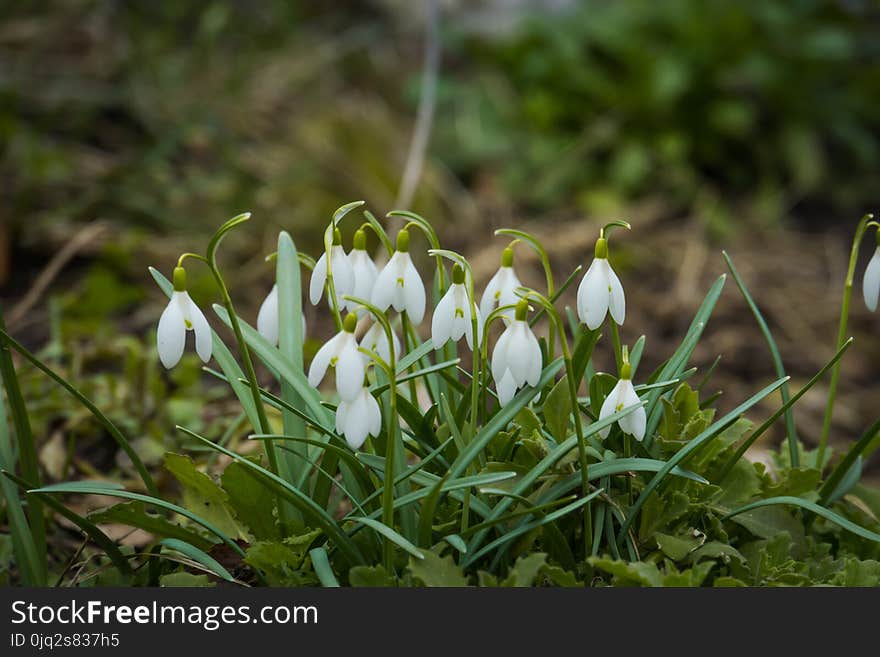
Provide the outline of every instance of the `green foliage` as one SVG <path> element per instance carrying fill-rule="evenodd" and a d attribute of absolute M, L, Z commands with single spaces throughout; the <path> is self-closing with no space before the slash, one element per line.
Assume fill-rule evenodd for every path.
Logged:
<path fill-rule="evenodd" d="M 626 199 L 656 193 L 675 208 L 696 208 L 699 215 L 720 229 L 729 228 L 739 196 L 747 198 L 751 216 L 774 222 L 790 199 L 854 211 L 869 202 L 877 185 L 880 152 L 873 138 L 880 126 L 875 108 L 880 86 L 874 37 L 867 4 L 822 2 L 767 3 L 762 0 L 637 0 L 633 2 L 578 2 L 566 10 L 541 12 L 496 35 L 455 33 L 454 47 L 467 62 L 441 86 L 441 112 L 456 119 L 438 126 L 437 142 L 444 157 L 465 174 L 482 175 L 489 162 L 508 198 L 538 208 L 558 207 L 562 200 L 599 214 L 616 211 Z"/>

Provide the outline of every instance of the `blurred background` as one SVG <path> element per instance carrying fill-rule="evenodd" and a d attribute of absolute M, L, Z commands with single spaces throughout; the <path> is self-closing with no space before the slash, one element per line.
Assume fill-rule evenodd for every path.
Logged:
<path fill-rule="evenodd" d="M 612 239 L 612 259 L 629 297 L 624 341 L 648 336 L 642 376 L 672 353 L 712 281 L 726 269 L 720 251 L 727 248 L 773 329 L 796 391 L 834 352 L 841 294 L 853 231 L 862 213 L 876 211 L 880 174 L 880 8 L 874 0 L 484 0 L 319 2 L 24 0 L 0 3 L 0 300 L 10 331 L 75 381 L 138 441 L 150 460 L 176 445 L 175 422 L 213 436 L 227 428 L 234 406 L 192 356 L 168 375 L 157 365 L 154 331 L 164 300 L 147 273 L 150 264 L 169 274 L 181 250 L 202 251 L 214 227 L 240 211 L 252 210 L 255 221 L 228 241 L 222 256 L 237 307 L 251 322 L 273 279 L 272 267 L 264 262 L 281 228 L 290 231 L 302 250 L 316 255 L 321 229 L 336 206 L 361 198 L 377 216 L 402 206 L 432 219 L 445 245 L 471 257 L 480 288 L 494 271 L 505 241 L 491 236 L 502 225 L 530 230 L 549 246 L 560 280 L 590 259 L 599 226 L 612 219 L 627 219 L 635 229 Z M 23 365 L 22 374 L 47 474 L 58 479 L 107 472 L 120 464 L 114 445 L 64 393 Z M 775 376 L 764 340 L 731 280 L 693 360 L 704 367 L 723 356 L 709 388 L 725 391 L 719 407 L 728 409 Z M 867 313 L 858 287 L 850 330 L 858 339 L 845 361 L 832 441 L 852 441 L 880 410 L 880 316 Z M 809 445 L 818 439 L 827 387 L 821 383 L 797 407 L 798 434 Z M 193 296 L 204 308 L 218 299 L 204 271 L 190 270 Z M 541 286 L 539 266 L 523 248 L 516 265 L 525 283 Z M 306 311 L 312 341 L 327 338 L 330 325 L 309 306 Z M 858 270 L 858 283 L 873 245 L 869 237 Z"/>

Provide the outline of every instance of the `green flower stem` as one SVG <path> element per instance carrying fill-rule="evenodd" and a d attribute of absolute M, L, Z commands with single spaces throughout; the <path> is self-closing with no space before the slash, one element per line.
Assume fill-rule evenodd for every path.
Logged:
<path fill-rule="evenodd" d="M 244 373 L 250 387 L 258 417 L 261 432 L 267 434 L 271 433 L 271 427 L 267 418 L 250 352 L 245 339 L 227 287 L 216 262 L 216 258 L 212 258 L 209 267 L 220 290 L 222 302 L 229 316 L 230 323 L 239 349 L 244 366 Z M 265 441 L 265 449 L 269 463 L 270 469 L 274 474 L 278 474 L 278 463 L 275 448 L 271 441 Z"/>
<path fill-rule="evenodd" d="M 38 457 L 29 418 L 13 363 L 9 346 L 5 340 L 0 340 L 0 377 L 5 388 L 17 441 L 23 479 L 39 484 L 40 478 Z M 37 552 L 36 563 L 32 565 L 40 570 L 35 575 L 38 579 L 33 585 L 45 585 L 47 575 L 45 522 L 42 503 L 37 496 L 29 495 L 27 511 L 28 523 L 33 539 L 33 545 Z M 6 329 L 2 309 L 0 309 L 0 329 L 5 335 Z M 7 466 L 12 469 L 14 463 L 10 462 Z M 0 397 L 0 404 L 4 403 Z"/>
<path fill-rule="evenodd" d="M 609 323 L 611 327 L 615 360 L 618 371 L 619 371 L 623 363 L 622 356 L 622 349 L 618 325 L 613 319 L 609 317 Z"/>
<path fill-rule="evenodd" d="M 400 427 L 397 409 L 396 360 L 393 343 L 393 331 L 386 315 L 375 306 L 365 300 L 347 295 L 343 299 L 358 304 L 371 313 L 376 321 L 380 323 L 385 333 L 389 351 L 389 362 L 386 362 L 374 352 L 362 348 L 359 350 L 373 360 L 385 373 L 389 382 L 389 407 L 387 417 L 384 475 L 382 501 L 382 522 L 389 528 L 394 528 L 394 500 L 395 460 Z M 386 537 L 384 545 L 384 563 L 386 571 L 390 574 L 394 573 L 394 542 Z"/>
<path fill-rule="evenodd" d="M 874 215 L 867 213 L 860 221 L 857 227 L 852 244 L 848 269 L 845 283 L 836 347 L 838 351 L 847 339 L 847 328 L 855 271 L 862 239 Z M 829 437 L 840 374 L 840 364 L 838 361 L 833 367 L 825 413 L 816 460 L 816 467 L 821 470 Z"/>
<path fill-rule="evenodd" d="M 540 305 L 544 307 L 558 334 L 565 364 L 566 374 L 578 445 L 578 453 L 581 470 L 582 487 L 584 496 L 588 496 L 590 490 L 586 444 L 580 414 L 580 409 L 578 403 L 576 373 L 563 322 L 556 310 L 549 300 L 531 289 L 524 298 L 529 297 L 534 298 Z M 584 506 L 584 556 L 591 554 L 591 549 L 593 537 L 591 504 L 587 502 Z"/>

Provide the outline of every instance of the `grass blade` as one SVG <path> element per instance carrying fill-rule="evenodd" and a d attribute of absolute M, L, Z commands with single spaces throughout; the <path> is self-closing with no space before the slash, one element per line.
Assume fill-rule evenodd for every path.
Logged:
<path fill-rule="evenodd" d="M 758 508 L 775 505 L 793 505 L 816 514 L 836 524 L 846 530 L 868 540 L 880 543 L 880 534 L 868 530 L 850 521 L 837 513 L 817 504 L 801 498 L 790 496 L 781 496 L 756 501 L 739 508 L 723 516 L 722 520 Z"/>
<path fill-rule="evenodd" d="M 416 558 L 420 559 L 424 559 L 424 554 L 409 541 L 393 529 L 381 522 L 368 517 L 353 517 L 352 520 L 367 526 L 388 539 Z"/>
<path fill-rule="evenodd" d="M 786 376 L 780 353 L 770 330 L 763 316 L 733 264 L 731 259 L 726 251 L 721 251 L 736 284 L 750 309 L 768 345 L 778 378 L 782 378 Z M 799 467 L 799 454 L 796 430 L 791 404 L 788 404 L 790 397 L 788 383 L 784 383 L 780 389 L 783 405 L 787 405 L 785 412 L 785 424 L 792 467 Z"/>
<path fill-rule="evenodd" d="M 339 588 L 340 584 L 336 578 L 329 561 L 326 549 L 322 546 L 310 549 L 309 553 L 315 573 L 322 585 L 327 588 Z"/>
<path fill-rule="evenodd" d="M 178 539 L 172 538 L 166 538 L 160 541 L 160 544 L 178 552 L 198 563 L 202 565 L 215 575 L 229 582 L 233 582 L 234 579 L 227 569 L 209 555 L 200 549 L 188 543 Z"/>

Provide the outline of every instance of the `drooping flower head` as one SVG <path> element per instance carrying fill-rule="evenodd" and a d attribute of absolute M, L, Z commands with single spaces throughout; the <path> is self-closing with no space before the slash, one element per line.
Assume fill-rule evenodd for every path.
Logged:
<path fill-rule="evenodd" d="M 390 352 L 387 337 L 383 328 L 379 322 L 374 322 L 371 326 L 364 334 L 360 342 L 360 348 L 374 352 L 387 363 L 390 363 Z M 399 339 L 393 331 L 392 333 L 393 344 L 395 359 L 399 359 L 401 350 L 401 345 Z"/>
<path fill-rule="evenodd" d="M 353 281 L 351 296 L 365 300 L 370 300 L 378 273 L 376 266 L 366 250 L 366 232 L 360 228 L 354 235 L 353 248 L 348 256 L 352 271 Z M 367 311 L 363 308 L 359 308 L 357 302 L 347 301 L 347 308 L 361 316 Z"/>
<path fill-rule="evenodd" d="M 514 291 L 522 285 L 513 268 L 513 249 L 509 247 L 502 252 L 500 267 L 490 280 L 485 289 L 480 302 L 479 309 L 483 318 L 487 318 L 494 309 L 498 307 L 516 304 L 519 299 Z M 506 312 L 507 321 L 513 317 L 513 312 Z"/>
<path fill-rule="evenodd" d="M 160 318 L 157 330 L 157 346 L 160 359 L 165 368 L 170 369 L 180 361 L 185 347 L 187 330 L 195 333 L 195 349 L 202 361 L 206 363 L 210 360 L 212 349 L 212 335 L 210 326 L 202 312 L 191 299 L 187 291 L 185 268 L 179 266 L 174 269 L 173 280 L 173 291 L 169 302 Z"/>
<path fill-rule="evenodd" d="M 639 404 L 640 400 L 631 381 L 632 375 L 632 367 L 626 358 L 620 368 L 620 378 L 603 403 L 600 412 L 599 419 L 602 420 L 632 405 Z M 646 414 L 644 406 L 641 406 L 619 419 L 617 423 L 623 432 L 633 436 L 639 441 L 643 440 L 646 428 Z M 610 431 L 610 426 L 600 430 L 600 434 L 603 439 L 607 437 Z"/>
<path fill-rule="evenodd" d="M 425 287 L 409 255 L 409 231 L 403 228 L 397 235 L 396 251 L 379 274 L 375 282 L 371 296 L 371 303 L 384 313 L 391 305 L 397 312 L 405 312 L 414 325 L 420 324 L 424 316 L 426 300 Z"/>
<path fill-rule="evenodd" d="M 337 408 L 335 425 L 337 431 L 344 436 L 349 446 L 353 449 L 358 449 L 363 445 L 368 435 L 377 437 L 381 429 L 381 411 L 378 403 L 366 386 L 362 386 L 353 400 L 340 402 Z"/>
<path fill-rule="evenodd" d="M 877 247 L 866 269 L 863 282 L 863 292 L 866 305 L 871 312 L 876 311 L 878 304 L 878 298 L 880 298 L 880 228 L 878 228 L 876 235 L 877 243 Z"/>
<path fill-rule="evenodd" d="M 528 302 L 523 299 L 516 306 L 514 319 L 506 328 L 496 343 L 492 356 L 491 368 L 500 404 L 504 406 L 511 400 L 518 389 L 526 385 L 533 386 L 539 384 L 542 368 L 542 356 L 539 344 L 527 321 Z"/>
<path fill-rule="evenodd" d="M 335 380 L 337 393 L 343 401 L 353 401 L 360 392 L 365 373 L 365 366 L 364 359 L 358 349 L 358 345 L 354 334 L 357 323 L 357 316 L 351 312 L 344 318 L 343 329 L 323 345 L 315 355 L 310 366 L 308 377 L 309 382 L 313 387 L 317 387 L 323 379 L 329 366 L 335 368 Z"/>
<path fill-rule="evenodd" d="M 465 281 L 465 271 L 457 262 L 453 268 L 453 281 L 446 293 L 435 308 L 432 320 L 432 342 L 435 349 L 441 349 L 446 342 L 451 339 L 456 343 L 464 336 L 470 349 L 474 351 L 471 304 Z M 475 308 L 476 313 L 477 337 L 478 346 L 482 339 L 483 323 L 479 309 Z"/>
<path fill-rule="evenodd" d="M 280 333 L 279 294 L 277 284 L 275 284 L 261 305 L 257 319 L 257 327 L 258 331 L 268 342 L 274 346 L 278 345 Z M 304 336 L 306 332 L 306 321 L 304 316 L 302 316 L 302 332 Z"/>
<path fill-rule="evenodd" d="M 577 309 L 580 320 L 592 330 L 599 328 L 605 319 L 606 315 L 610 312 L 612 319 L 619 325 L 623 324 L 625 317 L 625 298 L 623 289 L 619 279 L 611 267 L 608 258 L 608 248 L 607 241 L 604 237 L 600 236 L 595 245 L 595 257 L 579 286 L 577 296 Z"/>
<path fill-rule="evenodd" d="M 338 308 L 345 308 L 345 302 L 342 297 L 352 292 L 354 283 L 354 275 L 350 261 L 343 248 L 341 234 L 338 228 L 334 228 L 333 235 L 333 243 L 330 250 L 330 256 L 331 270 Z M 318 259 L 312 272 L 310 283 L 309 294 L 312 305 L 317 305 L 323 295 L 327 280 L 327 255 L 325 251 Z"/>

